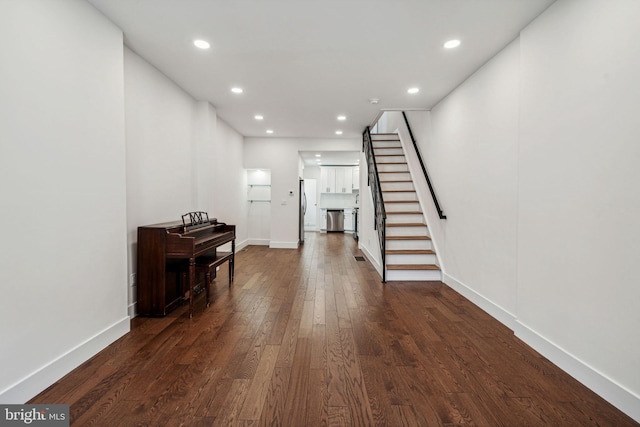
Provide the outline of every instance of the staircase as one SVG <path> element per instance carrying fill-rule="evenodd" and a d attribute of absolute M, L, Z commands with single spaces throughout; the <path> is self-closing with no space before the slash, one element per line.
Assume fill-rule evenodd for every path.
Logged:
<path fill-rule="evenodd" d="M 441 271 L 437 263 L 437 258 L 431 240 L 425 218 L 420 206 L 402 146 L 398 134 L 389 134 L 380 133 L 371 135 L 375 160 L 387 217 L 386 226 L 385 248 L 386 276 L 386 281 L 429 281 L 442 279 Z"/>

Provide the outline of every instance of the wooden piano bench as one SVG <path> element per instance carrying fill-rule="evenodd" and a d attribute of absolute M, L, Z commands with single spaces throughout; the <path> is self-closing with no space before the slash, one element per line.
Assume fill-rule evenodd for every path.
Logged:
<path fill-rule="evenodd" d="M 234 270 L 234 252 L 213 252 L 215 253 L 206 254 L 199 256 L 195 259 L 195 264 L 196 272 L 203 272 L 205 275 L 206 302 L 207 308 L 210 304 L 210 283 L 216 276 L 216 268 L 225 262 L 229 262 L 229 285 L 230 287 L 233 280 Z"/>

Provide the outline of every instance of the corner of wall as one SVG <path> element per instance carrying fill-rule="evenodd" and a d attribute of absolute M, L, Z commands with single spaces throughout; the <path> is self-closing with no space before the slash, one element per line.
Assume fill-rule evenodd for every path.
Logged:
<path fill-rule="evenodd" d="M 23 404 L 70 372 L 118 339 L 130 331 L 130 317 L 126 316 L 65 353 L 39 368 L 21 380 L 0 392 L 0 402 L 19 404 Z"/>

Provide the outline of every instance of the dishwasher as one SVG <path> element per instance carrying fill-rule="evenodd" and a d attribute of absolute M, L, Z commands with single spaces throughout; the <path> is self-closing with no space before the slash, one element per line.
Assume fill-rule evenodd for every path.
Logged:
<path fill-rule="evenodd" d="M 344 232 L 344 209 L 327 209 L 327 232 Z"/>

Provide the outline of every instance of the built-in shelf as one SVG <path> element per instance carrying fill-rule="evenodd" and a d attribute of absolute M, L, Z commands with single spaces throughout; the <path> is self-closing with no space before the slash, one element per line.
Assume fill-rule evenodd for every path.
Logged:
<path fill-rule="evenodd" d="M 271 202 L 270 198 L 264 198 L 266 197 L 270 197 L 270 188 L 268 191 L 266 190 L 261 191 L 256 189 L 253 193 L 252 191 L 254 197 L 257 196 L 262 198 L 256 199 L 248 199 L 248 202 L 252 203 L 254 202 L 269 203 Z M 248 186 L 250 190 L 255 187 L 261 187 L 268 188 L 272 186 L 269 184 L 248 184 Z"/>

